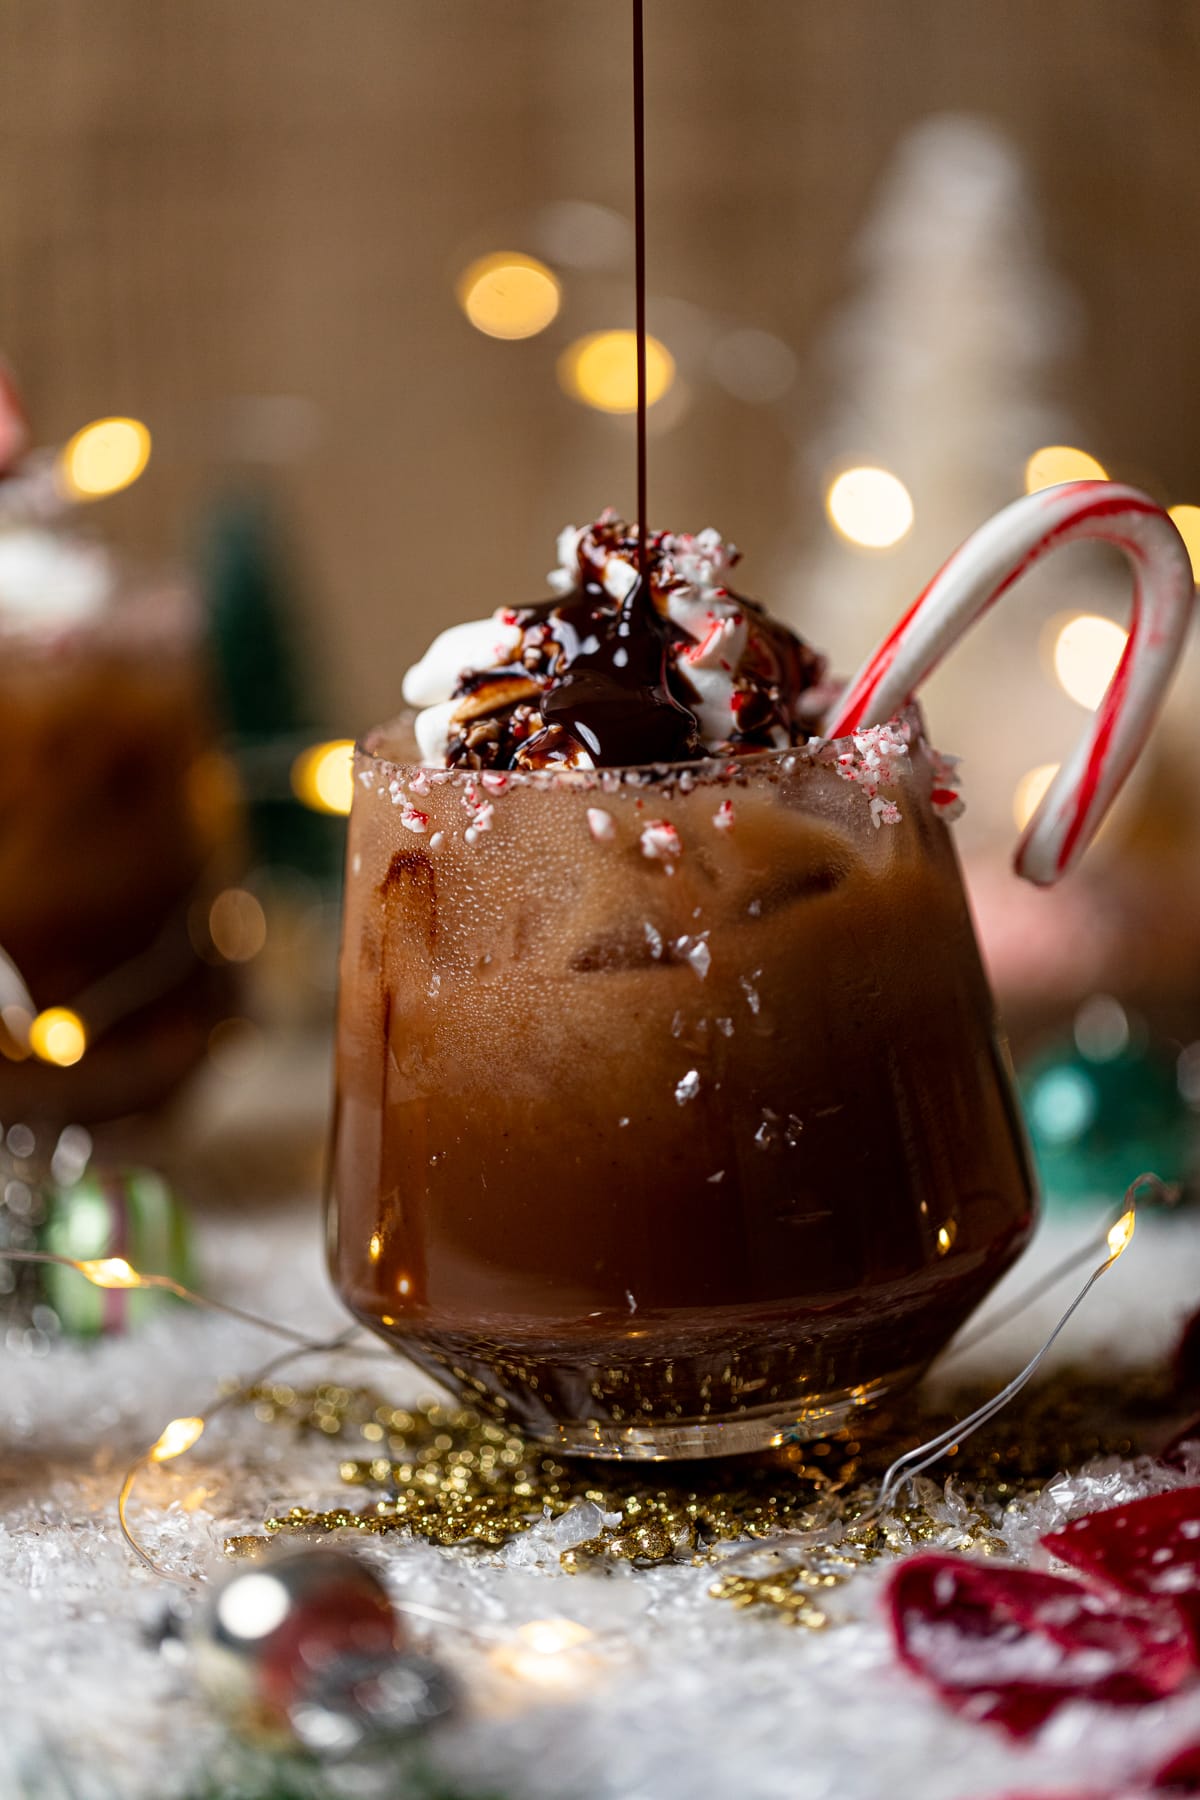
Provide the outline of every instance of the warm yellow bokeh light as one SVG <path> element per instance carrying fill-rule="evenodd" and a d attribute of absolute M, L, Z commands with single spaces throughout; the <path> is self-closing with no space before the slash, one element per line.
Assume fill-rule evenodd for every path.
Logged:
<path fill-rule="evenodd" d="M 594 333 L 573 342 L 562 354 L 557 365 L 560 384 L 568 395 L 598 410 L 620 414 L 634 412 L 637 406 L 637 336 L 632 330 L 612 330 Z M 660 340 L 648 335 L 646 341 L 646 403 L 652 406 L 668 392 L 675 378 L 675 359 Z"/>
<path fill-rule="evenodd" d="M 557 315 L 561 301 L 561 286 L 551 270 L 536 259 L 518 252 L 496 252 L 473 263 L 462 275 L 457 286 L 458 299 L 471 324 L 483 334 L 499 339 L 516 340 L 532 337 L 546 328 Z"/>
<path fill-rule="evenodd" d="M 169 1422 L 154 1445 L 147 1454 L 149 1460 L 160 1463 L 170 1460 L 183 1454 L 193 1446 L 204 1431 L 204 1420 L 197 1416 L 177 1418 Z"/>
<path fill-rule="evenodd" d="M 1058 771 L 1060 764 L 1050 763 L 1031 768 L 1018 782 L 1013 799 L 1013 815 L 1018 829 L 1023 831 L 1030 821 Z"/>
<path fill-rule="evenodd" d="M 564 1617 L 530 1621 L 518 1629 L 512 1642 L 498 1646 L 491 1654 L 492 1662 L 506 1674 L 540 1687 L 556 1689 L 574 1688 L 594 1677 L 595 1657 L 566 1654 L 579 1651 L 592 1640 L 592 1633 L 576 1621 Z"/>
<path fill-rule="evenodd" d="M 1107 1235 L 1107 1243 L 1110 1256 L 1115 1259 L 1127 1248 L 1134 1235 L 1136 1220 L 1134 1210 L 1129 1210 L 1122 1215 L 1109 1231 Z"/>
<path fill-rule="evenodd" d="M 342 816 L 349 814 L 353 795 L 353 740 L 347 739 L 318 744 L 303 752 L 294 761 L 291 771 L 291 785 L 296 796 L 306 806 L 315 811 Z"/>
<path fill-rule="evenodd" d="M 1169 515 L 1179 531 L 1187 548 L 1195 578 L 1200 583 L 1200 506 L 1184 504 L 1168 508 Z"/>
<path fill-rule="evenodd" d="M 116 1257 L 78 1261 L 75 1265 L 94 1286 L 109 1289 L 134 1289 L 143 1286 L 143 1279 L 124 1258 Z"/>
<path fill-rule="evenodd" d="M 29 1026 L 29 1043 L 34 1054 L 43 1061 L 62 1067 L 69 1067 L 79 1062 L 87 1048 L 86 1030 L 80 1018 L 66 1007 L 52 1007 L 38 1014 Z"/>
<path fill-rule="evenodd" d="M 896 476 L 883 468 L 864 466 L 844 470 L 831 484 L 825 499 L 830 521 L 844 538 L 859 546 L 876 549 L 889 548 L 900 542 L 911 529 L 914 519 L 913 503 L 905 484 Z"/>
<path fill-rule="evenodd" d="M 213 902 L 209 912 L 208 926 L 213 946 L 226 961 L 238 963 L 249 961 L 261 951 L 267 939 L 267 922 L 262 906 L 256 896 L 243 888 L 230 888 L 219 894 Z"/>
<path fill-rule="evenodd" d="M 1025 487 L 1028 494 L 1059 484 L 1083 480 L 1108 480 L 1107 471 L 1097 459 L 1082 449 L 1064 445 L 1040 447 L 1028 460 L 1025 470 Z"/>
<path fill-rule="evenodd" d="M 518 1628 L 517 1639 L 526 1647 L 541 1655 L 554 1656 L 589 1641 L 592 1635 L 588 1628 L 577 1621 L 562 1616 L 547 1619 L 530 1621 Z"/>
<path fill-rule="evenodd" d="M 1082 706 L 1094 711 L 1099 704 L 1121 659 L 1127 640 L 1127 632 L 1112 620 L 1094 615 L 1080 615 L 1066 623 L 1059 632 L 1054 645 L 1053 660 L 1057 679 L 1068 696 Z"/>
<path fill-rule="evenodd" d="M 82 428 L 65 445 L 59 456 L 58 471 L 62 485 L 71 497 L 78 500 L 91 500 L 115 493 L 135 482 L 146 467 L 151 451 L 151 436 L 145 425 L 132 418 L 113 417 L 94 422 Z"/>

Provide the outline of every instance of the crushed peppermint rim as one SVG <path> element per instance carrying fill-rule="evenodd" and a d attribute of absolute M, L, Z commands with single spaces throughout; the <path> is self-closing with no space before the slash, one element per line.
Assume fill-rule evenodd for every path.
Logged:
<path fill-rule="evenodd" d="M 676 826 L 656 816 L 657 804 L 701 787 L 725 792 L 713 808 L 707 830 L 723 834 L 736 832 L 737 802 L 730 792 L 760 782 L 787 779 L 804 767 L 825 768 L 862 792 L 869 819 L 876 829 L 901 823 L 904 815 L 893 793 L 904 765 L 917 755 L 927 764 L 931 783 L 929 802 L 934 814 L 949 824 L 964 811 L 958 759 L 938 753 L 927 741 L 920 706 L 914 702 L 889 724 L 858 730 L 840 739 L 809 738 L 805 744 L 735 756 L 715 755 L 683 764 L 662 763 L 625 767 L 487 770 L 432 767 L 398 751 L 398 742 L 411 741 L 412 716 L 409 712 L 369 732 L 355 747 L 357 785 L 366 793 L 376 793 L 403 811 L 400 818 L 416 834 L 428 829 L 416 821 L 427 816 L 415 803 L 448 783 L 460 797 L 464 837 L 473 845 L 493 830 L 508 796 L 521 790 L 564 789 L 605 797 L 646 789 L 645 810 L 638 822 L 638 846 L 647 860 L 658 861 L 668 870 L 684 851 Z M 616 820 L 602 803 L 586 808 L 586 830 L 598 844 L 617 841 Z"/>

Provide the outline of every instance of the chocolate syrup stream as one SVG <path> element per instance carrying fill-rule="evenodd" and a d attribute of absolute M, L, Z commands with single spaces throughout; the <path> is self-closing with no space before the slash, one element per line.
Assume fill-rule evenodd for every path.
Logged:
<path fill-rule="evenodd" d="M 635 236 L 636 332 L 637 348 L 637 466 L 638 568 L 644 592 L 649 596 L 647 480 L 646 310 L 644 62 L 643 0 L 633 0 L 633 98 L 634 122 Z"/>

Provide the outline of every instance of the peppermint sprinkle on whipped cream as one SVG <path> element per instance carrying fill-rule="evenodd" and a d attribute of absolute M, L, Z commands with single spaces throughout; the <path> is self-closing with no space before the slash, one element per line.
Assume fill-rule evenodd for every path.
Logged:
<path fill-rule="evenodd" d="M 428 765 L 485 769 L 593 768 L 684 762 L 707 756 L 775 749 L 808 741 L 826 698 L 824 661 L 792 632 L 727 584 L 739 552 L 711 529 L 692 536 L 657 532 L 647 543 L 648 582 L 642 587 L 638 531 L 609 512 L 586 528 L 568 527 L 558 539 L 558 565 L 547 578 L 554 598 L 530 606 L 500 609 L 488 619 L 457 625 L 442 633 L 404 678 L 404 700 L 417 711 L 415 727 L 421 760 Z"/>

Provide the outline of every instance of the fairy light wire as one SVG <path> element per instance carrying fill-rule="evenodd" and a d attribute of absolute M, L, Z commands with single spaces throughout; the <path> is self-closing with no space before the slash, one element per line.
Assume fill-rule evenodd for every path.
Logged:
<path fill-rule="evenodd" d="M 1059 1337 L 1095 1285 L 1128 1248 L 1135 1232 L 1137 1208 L 1144 1189 L 1169 1197 L 1171 1189 L 1155 1175 L 1148 1173 L 1139 1176 L 1126 1190 L 1120 1214 L 1105 1233 L 1103 1241 L 1107 1254 L 1089 1275 L 1048 1336 L 1025 1366 L 998 1392 L 963 1419 L 896 1459 L 885 1472 L 876 1496 L 867 1509 L 853 1520 L 851 1529 L 856 1532 L 876 1522 L 895 1501 L 906 1482 L 919 1475 L 1002 1411 L 1030 1381 Z M 817 1526 L 812 1529 L 788 1534 L 786 1545 L 771 1553 L 778 1554 L 786 1547 L 824 1547 L 829 1545 L 829 1526 Z M 721 1561 L 726 1568 L 764 1554 L 768 1547 L 759 1543 L 737 1549 Z"/>
<path fill-rule="evenodd" d="M 1133 1182 L 1109 1226 L 1089 1238 L 1059 1261 L 1014 1299 L 1010 1305 L 986 1317 L 975 1330 L 952 1342 L 936 1366 L 940 1369 L 947 1362 L 973 1349 L 1017 1318 L 1039 1299 L 1107 1245 L 1111 1231 L 1133 1206 L 1166 1210 L 1178 1205 L 1182 1192 L 1178 1184 L 1165 1183 L 1154 1174 L 1144 1173 Z"/>
<path fill-rule="evenodd" d="M 4 1261 L 49 1264 L 72 1269 L 99 1288 L 124 1290 L 155 1289 L 168 1292 L 186 1302 L 284 1337 L 290 1345 L 202 1412 L 170 1420 L 153 1444 L 128 1468 L 119 1491 L 117 1507 L 120 1533 L 131 1550 L 154 1575 L 182 1584 L 182 1579 L 157 1563 L 137 1539 L 128 1522 L 128 1510 L 138 1476 L 149 1467 L 175 1459 L 195 1446 L 214 1417 L 245 1397 L 279 1368 L 301 1356 L 353 1350 L 360 1355 L 368 1353 L 354 1343 L 362 1328 L 354 1324 L 332 1339 L 316 1340 L 278 1322 L 197 1293 L 168 1276 L 138 1272 L 125 1258 L 76 1259 L 47 1251 L 5 1250 Z M 905 1485 L 1003 1410 L 1028 1383 L 1091 1290 L 1128 1247 L 1134 1235 L 1138 1203 L 1152 1195 L 1169 1205 L 1175 1190 L 1147 1172 L 1128 1186 L 1120 1215 L 1107 1230 L 1103 1240 L 1107 1255 L 1091 1273 L 1034 1356 L 1008 1384 L 965 1418 L 895 1460 L 886 1471 L 872 1507 L 854 1522 L 858 1530 L 884 1513 Z M 1022 1310 L 1097 1247 L 1094 1240 L 1053 1269 L 1022 1297 L 1015 1310 Z M 1011 1309 L 958 1348 L 974 1344 L 1014 1316 Z M 816 1530 L 791 1541 L 821 1541 L 825 1532 Z M 725 1560 L 731 1562 L 762 1550 L 756 1545 Z"/>
<path fill-rule="evenodd" d="M 165 1568 L 154 1559 L 138 1539 L 129 1523 L 128 1509 L 139 1474 L 148 1468 L 175 1459 L 193 1448 L 214 1418 L 242 1400 L 263 1381 L 290 1362 L 309 1354 L 334 1354 L 351 1348 L 359 1327 L 351 1326 L 333 1338 L 322 1341 L 312 1340 L 277 1354 L 198 1414 L 185 1416 L 170 1420 L 153 1444 L 127 1469 L 118 1494 L 117 1509 L 119 1529 L 126 1544 L 148 1570 L 158 1577 L 183 1586 L 190 1585 L 185 1578 Z"/>
<path fill-rule="evenodd" d="M 198 1308 L 228 1317 L 281 1337 L 303 1351 L 320 1349 L 321 1343 L 296 1329 L 224 1301 L 200 1294 L 166 1275 L 140 1272 L 121 1257 L 78 1259 L 57 1253 L 4 1248 L 0 1253 L 0 1261 L 53 1265 L 75 1270 L 97 1288 L 123 1291 L 156 1290 L 166 1292 Z"/>
<path fill-rule="evenodd" d="M 872 1509 L 859 1523 L 864 1524 L 883 1513 L 894 1501 L 904 1484 L 927 1469 L 952 1447 L 962 1442 L 1007 1406 L 1031 1379 L 1070 1320 L 1099 1280 L 1116 1262 L 1131 1242 L 1136 1224 L 1136 1204 L 1130 1189 L 1126 1208 L 1106 1236 L 1108 1255 L 1090 1274 L 1047 1338 L 1022 1370 L 995 1395 L 966 1417 L 934 1438 L 899 1457 L 886 1471 Z"/>

